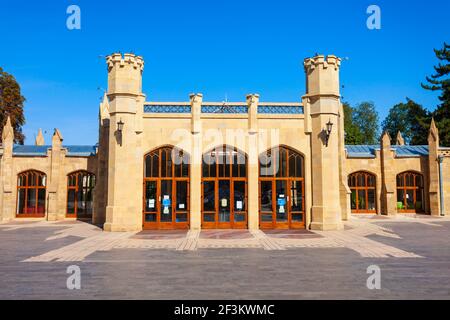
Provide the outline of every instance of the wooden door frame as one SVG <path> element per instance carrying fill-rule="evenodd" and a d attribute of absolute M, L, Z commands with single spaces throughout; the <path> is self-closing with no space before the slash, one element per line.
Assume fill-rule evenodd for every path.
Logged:
<path fill-rule="evenodd" d="M 45 217 L 46 213 L 46 207 L 47 189 L 46 191 L 47 178 L 45 173 L 34 169 L 30 169 L 19 173 L 17 176 L 16 197 L 17 197 L 16 204 L 16 218 L 40 218 Z M 35 201 L 35 209 L 39 208 L 38 207 L 38 200 L 39 190 L 45 189 L 44 204 L 44 212 L 39 214 L 39 213 L 30 214 L 26 213 L 18 213 L 19 205 L 19 190 L 21 189 L 25 190 L 24 205 L 24 209 L 28 209 L 28 192 L 31 188 L 36 190 Z M 36 186 L 28 186 L 28 179 L 30 173 L 37 174 L 36 179 Z M 45 186 L 37 186 L 37 180 L 39 175 L 44 176 L 46 181 Z M 19 176 L 26 174 L 26 186 L 19 186 L 18 179 L 19 181 Z"/>
<path fill-rule="evenodd" d="M 201 186 L 202 190 L 201 195 L 202 195 L 201 199 L 202 203 L 201 210 L 201 225 L 202 229 L 248 229 L 248 223 L 248 181 L 247 177 L 219 177 L 214 177 L 201 178 Z M 230 222 L 219 222 L 219 212 L 220 208 L 219 201 L 219 181 L 230 181 Z M 234 208 L 235 204 L 234 193 L 234 181 L 240 181 L 244 182 L 245 186 L 245 194 L 244 198 L 245 210 L 245 222 L 234 222 Z M 212 222 L 204 221 L 204 213 L 214 213 L 210 211 L 204 211 L 204 182 L 209 182 L 214 182 L 214 189 L 215 209 L 214 216 L 216 221 Z"/>
<path fill-rule="evenodd" d="M 149 152 L 144 155 L 143 160 L 144 165 L 143 167 L 142 208 L 142 226 L 144 230 L 161 230 L 184 229 L 189 229 L 190 223 L 190 182 L 191 172 L 190 163 L 186 164 L 188 168 L 188 177 L 176 177 L 175 172 L 175 164 L 172 158 L 171 169 L 171 177 L 161 177 L 162 160 L 162 150 L 168 148 L 172 150 L 176 148 L 176 147 L 169 145 L 164 145 Z M 172 222 L 161 222 L 161 180 L 171 180 L 171 194 Z M 182 211 L 182 213 L 186 213 L 187 217 L 185 222 L 176 222 L 177 214 L 176 203 L 177 201 L 176 196 L 177 182 L 180 181 L 187 181 L 187 195 L 186 211 Z M 145 212 L 146 204 L 146 200 L 145 187 L 147 181 L 156 181 L 156 212 Z M 158 150 L 158 177 L 146 177 L 146 173 L 145 171 L 146 167 L 145 163 L 146 157 Z M 146 222 L 145 219 L 146 214 L 156 214 L 156 222 Z M 179 151 L 186 152 L 179 148 Z"/>
<path fill-rule="evenodd" d="M 259 223 L 260 229 L 304 229 L 306 225 L 305 220 L 306 219 L 305 212 L 306 214 L 305 205 L 305 182 L 304 178 L 294 177 L 259 177 L 259 195 L 258 199 L 259 211 Z M 287 222 L 276 222 L 276 181 L 286 181 L 287 185 L 287 196 L 290 198 L 286 200 L 287 207 Z M 271 182 L 272 188 L 272 222 L 262 222 L 261 199 L 261 181 L 267 181 Z M 302 223 L 292 221 L 292 197 L 290 193 L 291 187 L 293 181 L 301 181 L 302 193 L 302 205 L 303 211 L 294 211 L 298 214 L 302 214 Z M 268 214 L 268 211 L 263 213 Z"/>
<path fill-rule="evenodd" d="M 401 213 L 424 213 L 424 187 L 417 186 L 416 180 L 416 176 L 420 176 L 422 180 L 422 186 L 424 183 L 424 177 L 422 174 L 412 171 L 407 171 L 401 173 L 397 175 L 397 178 L 402 175 L 403 181 L 403 186 L 397 186 L 396 191 L 397 189 L 397 200 L 398 198 L 398 194 L 399 190 L 403 190 L 403 205 L 407 208 L 407 199 L 406 195 L 408 190 L 413 190 L 413 199 L 414 209 L 397 209 Z M 406 177 L 409 173 L 414 176 L 414 186 L 406 186 Z M 418 210 L 416 209 L 417 195 L 418 192 L 421 192 L 422 202 L 422 208 Z"/>
<path fill-rule="evenodd" d="M 355 190 L 356 194 L 356 209 L 351 209 L 351 214 L 377 214 L 378 210 L 377 209 L 378 207 L 377 200 L 376 175 L 366 171 L 358 171 L 351 173 L 348 177 L 348 181 L 353 176 L 355 176 L 356 182 L 356 186 L 349 186 L 350 190 Z M 368 194 L 369 190 L 374 190 L 375 200 L 375 210 L 369 210 L 368 207 L 369 204 L 368 199 L 369 199 Z M 363 190 L 365 191 L 366 207 L 365 209 L 359 209 L 359 195 L 358 191 Z M 358 181 L 357 174 L 364 174 L 365 186 L 358 186 Z M 368 186 L 368 177 L 373 177 L 375 182 L 375 186 Z"/>
<path fill-rule="evenodd" d="M 85 170 L 79 170 L 69 173 L 67 176 L 67 187 L 66 208 L 66 217 L 69 218 L 78 218 L 78 198 L 77 196 L 79 191 L 80 191 L 78 187 L 78 182 L 80 174 L 84 174 L 87 176 L 94 177 L 95 180 L 95 174 Z M 75 192 L 74 207 L 74 213 L 68 213 L 68 199 L 69 201 L 68 195 L 70 190 L 74 190 Z M 76 179 L 75 186 L 69 186 L 69 179 L 71 175 L 76 175 Z M 90 216 L 89 214 L 86 218 L 92 218 L 92 212 Z M 84 188 L 83 186 L 82 189 L 86 189 L 89 190 L 89 187 Z M 92 192 L 95 187 L 96 186 L 92 187 Z M 92 203 L 94 200 L 92 197 Z M 93 193 L 92 196 L 93 197 Z"/>

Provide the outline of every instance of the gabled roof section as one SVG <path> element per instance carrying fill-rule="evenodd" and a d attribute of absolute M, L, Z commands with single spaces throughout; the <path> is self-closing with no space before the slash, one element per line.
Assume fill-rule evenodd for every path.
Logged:
<path fill-rule="evenodd" d="M 348 158 L 375 158 L 376 156 L 376 150 L 380 150 L 380 146 L 378 145 L 346 145 L 345 147 L 347 151 L 347 154 Z"/>
<path fill-rule="evenodd" d="M 397 157 L 413 157 L 428 156 L 429 152 L 428 145 L 416 145 L 412 146 L 406 145 L 395 145 L 390 148 L 394 150 Z"/>
<path fill-rule="evenodd" d="M 412 146 L 406 145 L 392 145 L 391 148 L 395 153 L 395 156 L 399 158 L 406 157 L 415 157 L 428 156 L 429 152 L 428 145 L 416 145 Z M 379 145 L 346 145 L 347 155 L 348 158 L 376 158 L 376 151 L 381 149 Z"/>

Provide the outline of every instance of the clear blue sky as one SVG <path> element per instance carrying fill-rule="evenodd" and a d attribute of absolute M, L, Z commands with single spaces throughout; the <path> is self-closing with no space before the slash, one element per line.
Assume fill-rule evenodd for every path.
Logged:
<path fill-rule="evenodd" d="M 0 66 L 16 77 L 27 100 L 25 108 L 27 144 L 33 143 L 35 134 L 40 127 L 47 131 L 46 140 L 49 144 L 53 127 L 60 128 L 67 144 L 93 144 L 97 142 L 97 121 L 99 100 L 106 85 L 106 68 L 103 56 L 116 51 L 132 51 L 144 57 L 146 65 L 144 72 L 144 91 L 150 101 L 187 101 L 190 92 L 201 92 L 207 101 L 222 101 L 226 94 L 229 101 L 243 101 L 247 93 L 260 93 L 262 101 L 298 101 L 305 90 L 304 72 L 301 64 L 304 58 L 319 53 L 336 55 L 350 58 L 342 64 L 341 81 L 345 86 L 342 92 L 345 100 L 353 104 L 363 101 L 374 101 L 382 119 L 391 106 L 409 97 L 431 109 L 438 103 L 437 95 L 421 89 L 420 82 L 431 73 L 436 60 L 432 49 L 441 47 L 444 41 L 450 42 L 450 0 L 433 0 L 421 1 L 393 0 L 249 1 L 242 0 L 200 1 L 80 1 L 2 1 L 0 16 L 0 28 L 2 32 L 0 52 Z M 371 4 L 378 4 L 382 11 L 382 29 L 377 32 L 366 29 L 366 8 Z M 81 7 L 81 30 L 69 31 L 66 27 L 66 9 L 72 3 Z"/>

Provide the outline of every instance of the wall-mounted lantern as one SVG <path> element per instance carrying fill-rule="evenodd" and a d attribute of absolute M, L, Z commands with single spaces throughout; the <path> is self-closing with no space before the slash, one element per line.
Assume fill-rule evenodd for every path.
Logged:
<path fill-rule="evenodd" d="M 124 124 L 124 122 L 122 122 L 121 118 L 118 123 L 117 121 L 117 129 L 119 133 L 122 133 L 123 128 Z"/>
<path fill-rule="evenodd" d="M 325 143 L 328 148 L 328 143 L 330 135 L 331 135 L 333 124 L 331 121 L 331 119 L 329 119 L 328 123 L 326 125 L 326 132 Z"/>

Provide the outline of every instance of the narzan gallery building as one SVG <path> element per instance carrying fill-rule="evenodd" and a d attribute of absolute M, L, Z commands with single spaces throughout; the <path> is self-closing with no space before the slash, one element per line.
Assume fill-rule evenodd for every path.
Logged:
<path fill-rule="evenodd" d="M 345 146 L 344 141 L 344 115 L 340 99 L 339 80 L 340 59 L 331 55 L 305 59 L 306 92 L 298 102 L 261 102 L 258 94 L 249 94 L 243 102 L 204 102 L 202 94 L 191 94 L 187 102 L 148 102 L 142 88 L 143 59 L 139 56 L 115 53 L 107 57 L 108 88 L 99 110 L 99 140 L 96 146 L 79 146 L 65 145 L 60 131 L 56 128 L 50 145 L 46 145 L 40 131 L 34 145 L 14 145 L 12 128 L 9 118 L 4 127 L 0 152 L 0 221 L 27 219 L 44 220 L 87 219 L 109 231 L 136 231 L 144 229 L 169 229 L 246 228 L 250 229 L 303 228 L 322 230 L 342 229 L 342 222 L 354 214 L 392 215 L 421 213 L 436 216 L 445 215 L 450 209 L 450 149 L 440 147 L 437 127 L 432 121 L 427 145 L 415 146 L 405 145 L 400 132 L 393 146 L 388 133 L 383 134 L 379 145 Z"/>

